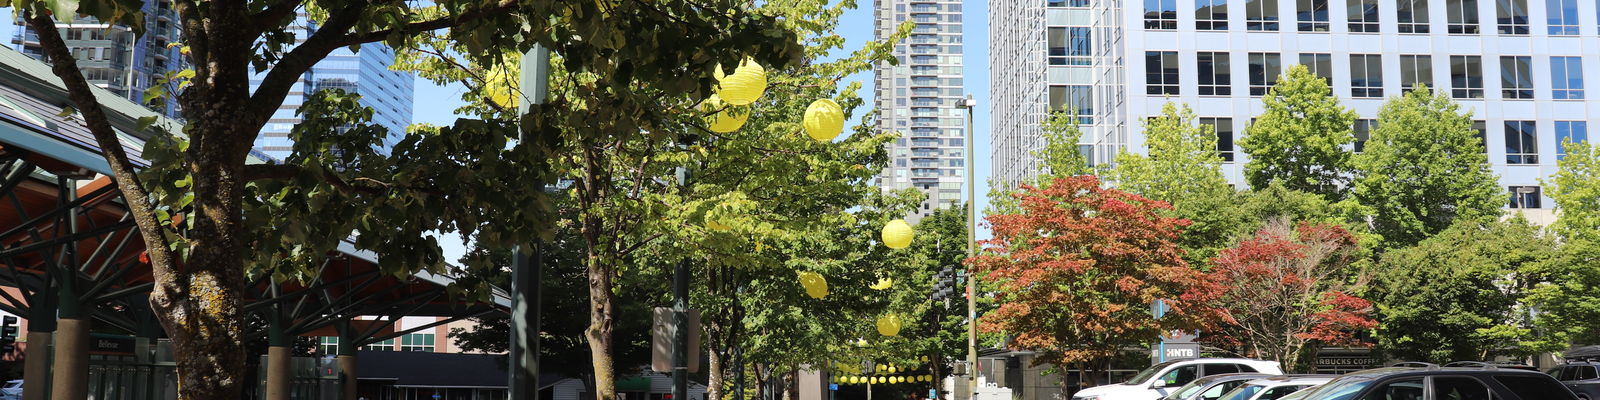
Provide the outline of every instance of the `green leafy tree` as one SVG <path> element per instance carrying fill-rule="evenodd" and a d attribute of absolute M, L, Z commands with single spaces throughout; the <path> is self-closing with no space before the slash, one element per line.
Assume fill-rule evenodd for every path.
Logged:
<path fill-rule="evenodd" d="M 1145 122 L 1145 141 L 1147 156 L 1125 151 L 1118 154 L 1116 165 L 1107 174 L 1119 189 L 1171 204 L 1171 211 L 1162 211 L 1168 215 L 1189 220 L 1191 224 L 1184 230 L 1182 242 L 1193 262 L 1208 259 L 1219 249 L 1228 245 L 1241 223 L 1238 214 L 1231 211 L 1235 193 L 1223 176 L 1220 167 L 1222 160 L 1216 150 L 1216 138 L 1213 126 L 1196 124 L 1194 112 L 1187 106 L 1166 103 L 1161 114 Z"/>
<path fill-rule="evenodd" d="M 1551 263 L 1547 282 L 1534 289 L 1531 301 L 1541 312 L 1535 317 L 1546 330 L 1542 333 L 1551 336 L 1550 340 L 1572 343 L 1600 343 L 1600 147 L 1591 142 L 1576 143 L 1568 141 L 1562 145 L 1568 150 L 1557 162 L 1559 170 L 1543 183 L 1548 189 L 1547 194 L 1556 202 L 1558 217 L 1551 229 L 1564 240 L 1560 257 Z"/>
<path fill-rule="evenodd" d="M 1381 236 L 1388 247 L 1403 247 L 1420 241 L 1458 222 L 1491 219 L 1500 215 L 1505 198 L 1496 177 L 1489 168 L 1482 143 L 1473 127 L 1470 112 L 1464 113 L 1444 94 L 1420 88 L 1402 96 L 1389 99 L 1380 109 L 1377 127 L 1365 147 L 1365 151 L 1354 159 L 1359 178 L 1354 182 L 1353 200 L 1363 208 L 1373 232 Z"/>
<path fill-rule="evenodd" d="M 1035 180 L 1038 182 L 1050 182 L 1054 178 L 1096 174 L 1095 169 L 1090 165 L 1078 146 L 1083 134 L 1080 128 L 1078 114 L 1062 111 L 1056 111 L 1051 113 L 1041 126 L 1042 137 L 1045 141 L 1045 148 L 1032 152 L 1033 157 L 1041 160 L 1048 171 Z"/>
<path fill-rule="evenodd" d="M 1377 336 L 1381 349 L 1393 358 L 1434 362 L 1462 360 L 1484 360 L 1494 356 L 1525 356 L 1564 349 L 1567 344 L 1562 338 L 1546 335 L 1530 316 L 1528 297 L 1532 289 L 1548 281 L 1548 264 L 1558 255 L 1556 241 L 1520 217 L 1506 221 L 1465 221 L 1411 247 L 1391 251 L 1383 255 L 1378 265 L 1372 298 L 1379 309 Z"/>
<path fill-rule="evenodd" d="M 180 399 L 238 398 L 245 362 L 242 299 L 248 268 L 274 272 L 284 266 L 300 269 L 284 275 L 303 274 L 339 240 L 359 231 L 357 247 L 375 251 L 394 274 L 443 266 L 430 231 L 459 232 L 476 241 L 501 246 L 527 242 L 548 227 L 550 208 L 538 185 L 553 180 L 547 163 L 564 134 L 598 141 L 614 136 L 633 136 L 687 112 L 657 99 L 688 94 L 702 97 L 711 90 L 713 64 L 733 65 L 742 54 L 770 66 L 790 65 L 801 56 L 795 37 L 773 17 L 745 12 L 745 3 L 730 1 L 579 2 L 439 1 L 429 3 L 272 0 L 175 1 L 186 64 L 195 68 L 165 78 L 173 84 L 155 88 L 147 97 L 175 95 L 187 122 L 184 139 L 159 133 L 143 156 L 152 161 L 151 173 L 141 176 L 55 25 L 81 14 L 139 29 L 145 19 L 136 0 L 3 0 L 0 6 L 15 6 L 28 26 L 39 33 L 41 45 L 68 91 L 74 107 L 97 142 L 145 243 L 154 283 L 150 301 L 175 348 Z M 586 83 L 529 114 L 522 136 L 510 121 L 464 120 L 452 127 L 408 131 L 389 153 L 372 148 L 373 130 L 308 126 L 297 129 L 296 154 L 279 164 L 245 165 L 252 142 L 309 68 L 335 49 L 380 42 L 396 48 L 410 47 L 423 32 L 443 32 L 468 50 L 457 54 L 481 61 L 541 44 L 559 55 L 567 72 L 585 75 Z M 291 34 L 301 12 L 318 21 L 317 29 L 307 35 Z M 253 73 L 260 73 L 258 89 L 250 90 Z M 579 135 L 560 127 L 589 127 Z M 298 250 L 263 257 L 277 248 Z M 350 221 L 342 224 L 313 224 L 309 221 Z M 170 224 L 174 215 L 182 215 L 182 224 Z M 324 98 L 329 105 L 348 101 Z"/>
<path fill-rule="evenodd" d="M 1542 182 L 1548 189 L 1547 195 L 1555 201 L 1559 217 L 1551 227 L 1569 242 L 1580 241 L 1600 242 L 1600 145 L 1593 142 L 1573 142 L 1569 139 L 1561 146 L 1567 150 L 1557 160 L 1558 169 L 1549 179 Z"/>
<path fill-rule="evenodd" d="M 1247 133 L 1239 142 L 1240 147 L 1250 157 L 1245 166 L 1245 178 L 1252 187 L 1264 187 L 1275 181 L 1280 181 L 1289 189 L 1319 194 L 1333 202 L 1344 198 L 1352 174 L 1348 147 L 1355 142 L 1352 129 L 1357 113 L 1339 104 L 1326 80 L 1312 73 L 1304 65 L 1294 65 L 1287 70 L 1263 99 L 1264 110 L 1247 129 Z"/>

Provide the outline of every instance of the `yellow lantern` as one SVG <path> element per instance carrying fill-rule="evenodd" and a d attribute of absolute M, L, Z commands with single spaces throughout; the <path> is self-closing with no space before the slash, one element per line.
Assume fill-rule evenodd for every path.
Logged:
<path fill-rule="evenodd" d="M 886 278 L 888 277 L 880 279 L 877 283 L 868 286 L 870 288 L 876 290 L 885 290 L 891 287 L 893 282 L 892 278 Z"/>
<path fill-rule="evenodd" d="M 885 245 L 892 249 L 902 249 L 909 246 L 914 235 L 912 228 L 907 222 L 901 219 L 897 219 L 889 222 L 882 228 L 881 237 Z"/>
<path fill-rule="evenodd" d="M 891 373 L 895 373 L 899 372 L 899 369 L 896 367 L 891 365 L 887 370 L 887 372 Z"/>
<path fill-rule="evenodd" d="M 927 356 L 921 356 L 920 359 L 920 361 L 925 362 L 929 362 L 930 360 L 931 359 Z"/>
<path fill-rule="evenodd" d="M 804 114 L 803 125 L 809 136 L 819 142 L 830 142 L 842 132 L 845 117 L 841 106 L 829 99 L 820 99 L 810 104 Z"/>
<path fill-rule="evenodd" d="M 747 58 L 741 64 L 733 73 L 718 77 L 719 83 L 717 92 L 723 100 L 734 105 L 747 105 L 758 99 L 764 92 L 767 83 L 766 74 L 763 68 L 752 60 Z M 719 64 L 717 75 L 721 75 Z"/>
<path fill-rule="evenodd" d="M 711 131 L 719 133 L 728 133 L 738 130 L 748 119 L 750 112 L 746 107 L 736 107 L 725 102 L 717 95 L 713 94 L 702 103 L 702 111 L 709 113 L 715 112 L 703 118 Z"/>
<path fill-rule="evenodd" d="M 818 299 L 826 297 L 828 293 L 828 287 L 824 277 L 820 274 L 814 272 L 804 271 L 798 272 L 799 281 L 804 288 L 808 296 Z"/>
<path fill-rule="evenodd" d="M 895 383 L 903 383 L 906 381 L 904 377 L 896 376 L 898 377 L 894 377 L 895 381 Z"/>
<path fill-rule="evenodd" d="M 876 327 L 880 335 L 889 336 L 897 336 L 901 328 L 901 322 L 898 316 L 891 314 L 877 318 Z"/>
<path fill-rule="evenodd" d="M 848 378 L 848 383 L 852 384 L 856 384 L 860 383 L 860 377 L 857 377 L 853 376 Z"/>
<path fill-rule="evenodd" d="M 876 366 L 876 370 L 882 372 L 887 370 L 887 365 L 881 364 L 880 364 Z"/>

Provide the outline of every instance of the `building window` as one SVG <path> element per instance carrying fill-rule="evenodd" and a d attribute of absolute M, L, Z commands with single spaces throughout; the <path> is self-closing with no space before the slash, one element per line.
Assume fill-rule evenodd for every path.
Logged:
<path fill-rule="evenodd" d="M 1052 27 L 1048 29 L 1049 65 L 1089 65 L 1091 61 L 1091 47 L 1090 27 Z"/>
<path fill-rule="evenodd" d="M 435 333 L 413 333 L 404 335 L 400 339 L 400 344 L 397 350 L 402 351 L 434 352 Z"/>
<path fill-rule="evenodd" d="M 1531 72 L 1531 56 L 1500 56 L 1500 63 L 1502 82 L 1502 97 L 1508 99 L 1532 99 L 1534 93 Z"/>
<path fill-rule="evenodd" d="M 1587 144 L 1587 123 L 1584 121 L 1554 121 L 1557 156 L 1558 160 L 1563 159 L 1566 154 L 1566 142 L 1569 141 L 1576 145 Z"/>
<path fill-rule="evenodd" d="M 1071 113 L 1077 115 L 1079 124 L 1092 124 L 1094 112 L 1093 105 L 1092 86 L 1084 85 L 1054 85 L 1049 88 L 1050 111 Z"/>
<path fill-rule="evenodd" d="M 1357 119 L 1353 125 L 1353 135 L 1355 140 L 1353 144 L 1353 151 L 1357 153 L 1363 152 L 1365 144 L 1370 138 L 1371 133 L 1377 128 L 1377 121 L 1374 119 Z"/>
<path fill-rule="evenodd" d="M 1248 53 L 1248 64 L 1250 91 L 1250 96 L 1262 96 L 1266 94 L 1269 88 L 1275 85 L 1278 76 L 1281 72 L 1281 62 L 1280 55 L 1276 53 Z"/>
<path fill-rule="evenodd" d="M 1499 34 L 1504 35 L 1525 35 L 1529 34 L 1529 24 L 1527 0 L 1495 0 Z"/>
<path fill-rule="evenodd" d="M 1541 199 L 1541 190 L 1539 186 L 1509 186 L 1508 189 L 1510 196 L 1509 208 L 1518 209 L 1535 209 L 1542 208 Z"/>
<path fill-rule="evenodd" d="M 1487 126 L 1485 121 L 1481 120 L 1473 120 L 1472 128 L 1476 133 L 1482 151 L 1487 154 L 1488 150 L 1487 139 Z"/>
<path fill-rule="evenodd" d="M 1195 17 L 1197 30 L 1228 30 L 1227 11 L 1227 0 L 1196 0 L 1196 8 Z"/>
<path fill-rule="evenodd" d="M 1415 89 L 1419 84 L 1431 86 L 1433 84 L 1432 63 L 1430 55 L 1400 55 L 1401 82 L 1400 83 L 1403 91 L 1410 91 Z"/>
<path fill-rule="evenodd" d="M 1380 54 L 1352 54 L 1350 58 L 1352 97 L 1367 97 L 1372 98 L 1383 97 L 1383 81 Z"/>
<path fill-rule="evenodd" d="M 318 349 L 318 354 L 323 355 L 336 355 L 338 351 L 338 338 L 330 336 L 323 336 L 319 338 Z"/>
<path fill-rule="evenodd" d="M 1297 0 L 1297 12 L 1298 30 L 1304 32 L 1325 32 L 1329 31 L 1329 19 L 1328 0 Z"/>
<path fill-rule="evenodd" d="M 1156 30 L 1172 30 L 1177 28 L 1177 15 L 1176 0 L 1144 0 L 1145 10 L 1145 29 Z"/>
<path fill-rule="evenodd" d="M 1179 95 L 1179 67 L 1177 51 L 1148 51 L 1146 55 L 1147 94 Z"/>
<path fill-rule="evenodd" d="M 1548 29 L 1550 35 L 1579 35 L 1579 21 L 1576 0 L 1546 0 Z"/>
<path fill-rule="evenodd" d="M 1450 56 L 1451 66 L 1452 98 L 1484 98 L 1481 56 Z"/>
<path fill-rule="evenodd" d="M 395 339 L 391 338 L 385 340 L 373 343 L 363 347 L 362 350 L 373 351 L 395 351 Z"/>
<path fill-rule="evenodd" d="M 1538 159 L 1536 125 L 1534 121 L 1504 121 L 1505 130 L 1504 135 L 1507 164 L 1538 164 Z"/>
<path fill-rule="evenodd" d="M 1299 55 L 1299 63 L 1307 67 L 1309 71 L 1315 75 L 1323 78 L 1325 82 L 1331 87 L 1333 72 L 1331 62 L 1331 54 L 1303 53 Z"/>
<path fill-rule="evenodd" d="M 1201 117 L 1198 122 L 1202 125 L 1208 125 L 1212 127 L 1217 139 L 1216 148 L 1221 159 L 1225 162 L 1232 162 L 1236 159 L 1234 157 L 1233 128 L 1231 122 L 1231 118 Z"/>
<path fill-rule="evenodd" d="M 1399 33 L 1429 33 L 1429 15 L 1428 0 L 1397 0 L 1396 5 L 1396 11 L 1398 26 Z"/>
<path fill-rule="evenodd" d="M 1279 31 L 1279 26 L 1278 5 L 1277 0 L 1245 0 L 1246 14 L 1247 30 L 1254 31 Z"/>
<path fill-rule="evenodd" d="M 1349 31 L 1353 33 L 1376 33 L 1380 32 L 1379 23 L 1379 16 L 1377 0 L 1347 0 L 1347 11 L 1349 26 Z"/>
<path fill-rule="evenodd" d="M 1197 55 L 1199 75 L 1199 95 L 1205 95 L 1226 96 L 1231 95 L 1231 69 L 1230 54 L 1223 52 L 1199 52 Z"/>
<path fill-rule="evenodd" d="M 1447 11 L 1447 31 L 1451 34 L 1479 34 L 1479 20 L 1476 0 L 1445 0 Z"/>
<path fill-rule="evenodd" d="M 1585 99 L 1583 76 L 1583 70 L 1581 57 L 1573 56 L 1555 56 L 1551 58 L 1552 94 L 1554 99 Z"/>

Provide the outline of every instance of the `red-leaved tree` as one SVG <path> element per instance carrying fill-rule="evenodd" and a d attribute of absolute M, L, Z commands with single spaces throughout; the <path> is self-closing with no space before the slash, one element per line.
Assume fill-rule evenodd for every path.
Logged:
<path fill-rule="evenodd" d="M 1039 352 L 1036 362 L 1092 369 L 1129 346 L 1140 346 L 1170 330 L 1194 328 L 1185 303 L 1175 300 L 1197 282 L 1199 274 L 1188 266 L 1176 241 L 1187 221 L 1163 216 L 1157 210 L 1170 208 L 1167 204 L 1113 189 L 1102 188 L 1094 176 L 1057 178 L 1042 188 L 1024 185 L 1013 196 L 1018 200 L 1020 213 L 987 216 L 995 238 L 984 242 L 986 252 L 968 261 L 974 268 L 999 286 L 997 308 L 980 318 L 980 329 L 1014 335 L 1013 346 Z M 1166 298 L 1174 311 L 1157 320 L 1151 312 L 1152 302 Z"/>
<path fill-rule="evenodd" d="M 1365 274 L 1350 267 L 1361 251 L 1356 239 L 1349 231 L 1335 225 L 1301 223 L 1297 226 L 1281 219 L 1270 222 L 1253 236 L 1222 252 L 1212 260 L 1213 268 L 1203 279 L 1204 283 L 1183 297 L 1200 310 L 1216 313 L 1209 318 L 1215 330 L 1205 333 L 1206 340 L 1238 349 L 1249 356 L 1279 361 L 1287 370 L 1295 368 L 1305 347 L 1310 343 L 1349 344 L 1356 333 L 1377 326 L 1371 316 L 1372 302 L 1350 295 L 1366 282 Z"/>

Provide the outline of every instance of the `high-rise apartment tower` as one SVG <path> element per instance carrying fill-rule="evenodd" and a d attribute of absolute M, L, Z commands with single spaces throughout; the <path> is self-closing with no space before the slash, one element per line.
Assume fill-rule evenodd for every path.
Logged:
<path fill-rule="evenodd" d="M 88 82 L 142 104 L 145 92 L 154 79 L 185 68 L 177 46 L 172 46 L 180 37 L 178 18 L 170 0 L 149 0 L 144 2 L 145 34 L 138 37 L 126 26 L 101 22 L 93 18 L 80 17 L 71 23 L 57 23 L 56 28 L 76 59 Z M 19 19 L 15 21 L 12 43 L 18 51 L 45 62 L 49 62 L 36 32 Z M 145 105 L 168 117 L 179 117 L 176 102 L 171 95 Z"/>
<path fill-rule="evenodd" d="M 882 63 L 875 66 L 875 102 L 880 114 L 877 123 L 881 131 L 900 133 L 900 138 L 889 146 L 890 164 L 878 178 L 879 186 L 888 189 L 916 188 L 927 194 L 927 199 L 910 218 L 912 223 L 936 209 L 961 202 L 966 158 L 966 110 L 960 105 L 964 95 L 963 69 L 962 2 L 958 0 L 875 0 L 875 33 L 880 40 L 894 34 L 900 25 L 909 21 L 914 24 L 912 33 L 895 47 L 894 54 L 899 60 L 899 66 Z"/>

